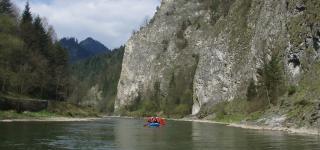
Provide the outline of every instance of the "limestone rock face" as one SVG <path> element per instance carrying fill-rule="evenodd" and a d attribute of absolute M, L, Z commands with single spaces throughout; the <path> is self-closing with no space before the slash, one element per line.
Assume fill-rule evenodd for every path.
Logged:
<path fill-rule="evenodd" d="M 320 2 L 316 0 L 311 0 L 304 3 L 298 0 L 162 0 L 161 6 L 150 23 L 132 36 L 126 45 L 121 75 L 114 109 L 118 110 L 123 106 L 132 105 L 138 101 L 148 99 L 148 94 L 159 93 L 158 99 L 165 99 L 172 95 L 171 80 L 179 80 L 182 95 L 191 89 L 191 98 L 193 105 L 192 114 L 196 114 L 203 108 L 221 101 L 230 101 L 240 97 L 245 97 L 248 84 L 251 79 L 256 81 L 259 76 L 257 70 L 262 68 L 264 63 L 270 61 L 272 54 L 278 53 L 282 58 L 288 82 L 298 84 L 304 68 L 317 61 L 319 53 L 320 42 L 319 37 L 319 16 L 316 15 L 306 20 L 312 12 L 304 7 L 318 7 Z"/>

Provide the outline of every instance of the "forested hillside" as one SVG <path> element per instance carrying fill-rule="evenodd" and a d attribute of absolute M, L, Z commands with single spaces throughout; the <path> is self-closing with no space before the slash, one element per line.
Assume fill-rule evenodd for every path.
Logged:
<path fill-rule="evenodd" d="M 124 45 L 121 48 L 115 49 L 111 52 L 106 54 L 98 55 L 87 60 L 81 61 L 77 63 L 71 65 L 71 80 L 72 92 L 70 96 L 70 101 L 74 103 L 79 105 L 90 106 L 96 108 L 100 111 L 105 112 L 113 112 L 115 98 L 117 91 L 117 87 L 120 76 L 121 69 L 123 56 L 124 52 Z"/>
<path fill-rule="evenodd" d="M 21 16 L 9 0 L 1 0 L 0 3 L 0 88 L 0 92 L 2 96 L 24 97 L 28 97 L 42 99 L 59 100 L 63 100 L 67 98 L 68 80 L 68 73 L 67 69 L 68 57 L 67 51 L 60 46 L 56 39 L 54 29 L 50 26 L 39 16 L 32 15 L 28 2 Z"/>
<path fill-rule="evenodd" d="M 68 50 L 69 58 L 69 62 L 71 63 L 75 63 L 79 61 L 87 59 L 98 55 L 110 53 L 110 49 L 109 49 L 101 43 L 98 41 L 94 40 L 94 39 L 89 37 L 82 41 L 78 42 L 79 41 L 75 38 L 63 38 L 59 41 L 62 47 Z"/>

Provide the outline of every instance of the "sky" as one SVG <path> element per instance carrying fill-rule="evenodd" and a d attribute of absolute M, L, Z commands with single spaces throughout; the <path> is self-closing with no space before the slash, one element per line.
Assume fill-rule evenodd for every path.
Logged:
<path fill-rule="evenodd" d="M 46 17 L 49 24 L 53 26 L 59 38 L 66 37 L 75 37 L 80 41 L 88 37 L 91 37 L 101 42 L 110 48 L 115 48 L 126 43 L 131 35 L 133 30 L 137 30 L 143 23 L 146 18 L 152 18 L 156 10 L 156 7 L 160 5 L 160 0 L 29 0 L 32 13 L 35 15 L 39 15 L 42 17 Z M 23 10 L 27 0 L 12 0 L 21 10 Z"/>

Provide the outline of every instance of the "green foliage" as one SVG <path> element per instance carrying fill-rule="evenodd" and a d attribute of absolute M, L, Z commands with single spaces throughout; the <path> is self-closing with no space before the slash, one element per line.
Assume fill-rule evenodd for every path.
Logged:
<path fill-rule="evenodd" d="M 169 85 L 169 92 L 167 97 L 163 100 L 161 101 L 164 101 L 161 109 L 164 110 L 165 114 L 169 115 L 179 115 L 181 116 L 191 114 L 191 110 L 193 102 L 193 92 L 192 85 L 193 85 L 191 75 L 190 77 L 191 80 L 186 80 L 190 78 L 185 74 L 181 72 L 179 72 L 176 74 L 172 73 Z M 185 78 L 182 77 L 185 76 Z"/>
<path fill-rule="evenodd" d="M 176 117 L 181 118 L 189 114 L 191 114 L 190 109 L 190 105 L 186 104 L 179 104 L 174 110 L 174 115 L 175 113 Z"/>
<path fill-rule="evenodd" d="M 67 97 L 67 93 L 66 88 L 68 84 L 68 78 L 66 73 L 68 56 L 66 50 L 63 49 L 51 39 L 52 30 L 46 29 L 42 23 L 42 20 L 38 16 L 33 22 L 32 14 L 31 14 L 28 2 L 21 19 L 18 23 L 18 18 L 13 15 L 0 15 L 0 84 L 1 88 L 0 89 L 1 93 L 5 95 L 9 93 L 16 93 L 42 99 L 49 99 L 62 100 Z M 1 1 L 1 4 L 11 1 Z"/>
<path fill-rule="evenodd" d="M 99 115 L 99 114 L 96 110 L 96 109 L 89 107 L 82 106 L 76 105 L 68 102 L 64 102 L 55 101 L 51 102 L 50 101 L 48 108 L 47 107 L 47 112 L 55 114 L 60 116 L 75 117 L 98 117 Z"/>
<path fill-rule="evenodd" d="M 64 102 L 51 102 L 49 105 L 48 109 L 43 111 L 37 112 L 27 112 L 18 113 L 15 111 L 0 111 L 0 120 L 7 119 L 45 119 L 57 117 L 99 117 L 99 113 L 93 109 L 88 107 L 83 107 L 74 105 L 70 103 Z"/>
<path fill-rule="evenodd" d="M 129 105 L 122 108 L 122 115 L 133 115 L 142 114 L 142 116 L 154 114 L 166 116 L 167 117 L 180 118 L 191 114 L 192 110 L 193 100 L 193 80 L 199 60 L 199 56 L 195 54 L 193 56 L 192 54 L 187 56 L 183 56 L 184 58 L 190 60 L 184 64 L 180 64 L 179 66 L 175 66 L 172 70 L 168 71 L 165 78 L 170 81 L 169 83 L 165 83 L 157 80 L 152 83 L 146 92 L 142 92 L 137 95 L 139 95 L 133 103 Z M 162 90 L 165 85 L 165 91 Z"/>
<path fill-rule="evenodd" d="M 282 63 L 277 55 L 272 55 L 271 59 L 270 61 L 265 63 L 263 68 L 258 70 L 258 74 L 260 75 L 258 79 L 258 83 L 257 84 L 251 79 L 249 83 L 249 85 L 247 89 L 247 99 L 248 103 L 247 104 L 246 113 L 250 114 L 253 113 L 263 111 L 270 107 L 272 105 L 270 104 L 277 105 L 278 103 L 278 99 L 286 93 L 287 87 L 286 89 L 284 78 L 283 68 Z M 289 95 L 294 93 L 295 89 L 291 88 L 293 89 L 289 89 Z"/>
<path fill-rule="evenodd" d="M 50 56 L 49 51 L 50 45 L 51 47 L 49 37 L 44 27 L 43 26 L 41 18 L 39 16 L 37 17 L 36 17 L 33 23 L 34 33 L 34 38 L 38 40 L 33 41 L 35 42 L 34 43 L 30 49 L 35 49 L 39 51 L 42 55 L 49 58 Z"/>
<path fill-rule="evenodd" d="M 1 33 L 5 33 L 12 34 L 16 32 L 17 28 L 15 19 L 9 16 L 1 16 L 0 14 L 0 31 Z"/>
<path fill-rule="evenodd" d="M 247 100 L 250 101 L 254 100 L 257 96 L 257 88 L 253 79 L 251 79 L 249 85 L 247 89 Z"/>
<path fill-rule="evenodd" d="M 59 115 L 46 111 L 36 112 L 28 112 L 18 113 L 15 111 L 0 111 L 0 119 L 38 119 L 54 117 L 59 117 Z"/>
<path fill-rule="evenodd" d="M 23 42 L 19 39 L 11 35 L 5 34 L 0 33 L 0 43 L 1 47 L 0 52 L 0 81 L 1 89 L 0 91 L 5 91 L 9 88 L 8 86 L 14 82 L 16 77 L 17 77 L 17 73 L 13 69 L 12 67 L 16 61 L 20 61 L 17 59 L 21 59 L 15 57 L 18 52 L 18 54 L 20 53 L 22 48 Z"/>
<path fill-rule="evenodd" d="M 265 87 L 267 91 L 268 98 L 270 98 L 270 103 L 274 104 L 275 105 L 277 104 L 277 100 L 279 96 L 283 94 L 284 82 L 284 78 L 283 69 L 282 65 L 281 60 L 277 55 L 273 55 L 269 63 L 267 63 L 264 65 L 263 84 Z"/>
<path fill-rule="evenodd" d="M 252 101 L 248 101 L 244 99 L 236 99 L 236 100 L 228 102 L 220 102 L 214 105 L 211 109 L 209 114 L 214 114 L 213 120 L 221 122 L 229 123 L 238 122 L 245 120 L 256 120 L 260 118 L 263 113 L 264 109 L 260 109 L 262 108 L 258 105 L 264 102 L 262 101 L 256 101 L 258 100 Z M 261 104 L 264 105 L 266 104 Z"/>
<path fill-rule="evenodd" d="M 229 102 L 222 102 L 214 105 L 214 107 L 208 112 L 215 114 L 214 120 L 219 121 L 230 123 L 231 122 L 238 122 L 244 120 L 255 120 L 259 118 L 263 113 L 265 111 L 270 107 L 270 104 L 277 105 L 279 97 L 281 97 L 286 91 L 284 81 L 284 76 L 282 64 L 278 55 L 273 55 L 270 61 L 265 64 L 263 69 L 258 70 L 259 76 L 257 85 L 252 78 L 250 81 L 247 90 L 246 100 L 244 99 L 240 99 Z M 288 91 L 292 94 L 296 92 L 295 87 Z"/>
<path fill-rule="evenodd" d="M 225 111 L 227 104 L 228 106 L 228 102 L 221 102 L 216 104 L 215 104 L 213 108 L 212 107 L 212 111 L 215 115 L 215 119 L 223 119 L 224 116 L 227 115 L 226 109 Z"/>
<path fill-rule="evenodd" d="M 11 4 L 10 0 L 1 0 L 0 3 L 0 14 L 4 14 L 9 15 L 13 14 L 12 2 Z"/>
<path fill-rule="evenodd" d="M 297 86 L 295 86 L 291 85 L 290 87 L 289 85 L 288 92 L 288 96 L 292 96 L 293 95 L 297 92 Z"/>
<path fill-rule="evenodd" d="M 20 26 L 21 34 L 20 32 L 21 37 L 24 41 L 27 48 L 30 48 L 32 44 L 32 43 L 35 39 L 33 37 L 33 27 L 32 22 L 33 24 L 33 19 L 32 15 L 30 11 L 29 3 L 27 2 L 25 9 L 22 15 L 22 18 L 20 22 Z"/>
<path fill-rule="evenodd" d="M 320 92 L 319 94 L 320 88 L 320 82 L 319 78 L 320 72 L 320 65 L 319 63 L 315 63 L 310 66 L 312 69 L 312 71 L 308 71 L 304 73 L 301 77 L 301 80 L 297 86 L 288 87 L 288 96 L 286 96 L 281 104 L 281 111 L 285 112 L 287 114 L 288 118 L 288 122 L 289 122 L 302 127 L 302 126 L 306 127 L 307 126 L 315 126 L 319 120 L 317 116 L 318 116 L 319 106 L 320 108 L 319 102 Z M 289 91 L 295 91 L 294 93 Z"/>
<path fill-rule="evenodd" d="M 143 101 L 142 106 L 142 110 L 145 112 L 157 112 L 155 111 L 160 109 L 159 108 L 156 102 L 151 100 L 145 100 L 147 101 Z"/>
<path fill-rule="evenodd" d="M 31 13 L 30 8 L 29 2 L 27 2 L 27 4 L 25 6 L 24 13 L 23 11 L 22 17 L 21 24 L 27 24 L 25 23 L 32 24 L 33 18 Z"/>

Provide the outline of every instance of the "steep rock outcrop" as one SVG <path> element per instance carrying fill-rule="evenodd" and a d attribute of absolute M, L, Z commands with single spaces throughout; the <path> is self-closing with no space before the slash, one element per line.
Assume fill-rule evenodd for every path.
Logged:
<path fill-rule="evenodd" d="M 162 0 L 161 6 L 149 24 L 133 35 L 126 45 L 120 80 L 118 86 L 118 92 L 115 106 L 115 110 L 147 100 L 155 99 L 160 106 L 173 100 L 178 102 L 185 101 L 193 103 L 191 114 L 197 114 L 202 109 L 222 101 L 231 101 L 237 98 L 245 97 L 248 85 L 251 79 L 257 82 L 260 78 L 259 69 L 263 68 L 266 63 L 270 61 L 273 55 L 281 56 L 286 83 L 291 85 L 297 85 L 303 76 L 318 60 L 320 42 L 319 37 L 320 17 L 316 10 L 320 7 L 320 2 L 316 0 L 305 1 L 300 0 L 185 0 Z"/>

